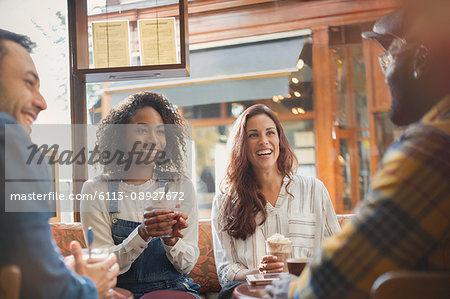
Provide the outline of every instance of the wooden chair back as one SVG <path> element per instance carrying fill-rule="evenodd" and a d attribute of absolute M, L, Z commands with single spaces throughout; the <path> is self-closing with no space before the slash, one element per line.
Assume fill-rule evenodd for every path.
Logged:
<path fill-rule="evenodd" d="M 426 271 L 393 271 L 384 274 L 377 278 L 372 287 L 371 294 L 371 299 L 396 299 L 400 298 L 419 299 L 429 298 L 438 299 L 446 299 L 450 298 L 450 272 Z"/>
<path fill-rule="evenodd" d="M 0 299 L 18 299 L 20 294 L 21 272 L 17 266 L 13 265 L 9 265 L 1 268 L 0 271 Z"/>

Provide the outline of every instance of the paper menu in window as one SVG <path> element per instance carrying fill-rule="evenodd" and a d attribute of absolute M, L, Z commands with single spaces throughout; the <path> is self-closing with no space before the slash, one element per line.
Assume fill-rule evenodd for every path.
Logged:
<path fill-rule="evenodd" d="M 140 20 L 138 21 L 140 49 L 141 55 L 141 65 L 177 64 L 175 28 L 175 18 L 157 18 L 159 19 Z"/>
<path fill-rule="evenodd" d="M 96 22 L 92 23 L 94 64 L 96 68 L 119 67 L 125 67 L 130 66 L 129 39 L 129 25 L 128 21 L 115 21 L 113 22 Z"/>

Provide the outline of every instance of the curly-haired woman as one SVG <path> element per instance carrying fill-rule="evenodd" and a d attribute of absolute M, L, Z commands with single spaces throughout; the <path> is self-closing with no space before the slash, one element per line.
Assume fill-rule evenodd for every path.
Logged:
<path fill-rule="evenodd" d="M 230 159 L 220 193 L 215 196 L 212 214 L 214 251 L 219 281 L 224 288 L 218 298 L 226 298 L 230 296 L 232 288 L 245 279 L 247 274 L 282 272 L 284 265 L 271 255 L 266 255 L 265 240 L 276 233 L 286 236 L 292 241 L 293 256 L 297 258 L 306 258 L 311 256 L 315 249 L 319 248 L 323 239 L 340 230 L 338 222 L 328 193 L 322 182 L 314 178 L 295 174 L 298 163 L 276 115 L 266 106 L 258 104 L 247 108 L 235 122 L 229 140 Z"/>
<path fill-rule="evenodd" d="M 193 268 L 199 256 L 198 241 L 198 216 L 196 199 L 191 181 L 184 175 L 187 131 L 184 120 L 173 106 L 160 94 L 153 92 L 141 92 L 133 95 L 114 108 L 97 129 L 96 158 L 102 168 L 103 175 L 84 184 L 82 192 L 85 196 L 89 195 L 94 199 L 81 202 L 81 219 L 85 236 L 90 225 L 95 232 L 93 247 L 107 247 L 117 255 L 120 268 L 117 286 L 130 290 L 137 299 L 147 293 L 146 298 L 157 298 L 164 295 L 160 290 L 179 292 L 165 295 L 180 298 L 198 297 L 199 286 L 186 276 Z M 181 211 L 172 209 L 156 208 L 152 201 L 161 194 L 169 194 L 183 199 Z M 150 207 L 145 204 L 150 202 Z"/>

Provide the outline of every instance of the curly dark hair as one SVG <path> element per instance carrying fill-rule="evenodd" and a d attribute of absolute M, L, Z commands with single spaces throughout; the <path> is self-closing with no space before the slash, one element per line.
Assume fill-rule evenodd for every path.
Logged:
<path fill-rule="evenodd" d="M 165 130 L 166 144 L 171 146 L 166 146 L 165 152 L 165 156 L 169 161 L 161 165 L 155 166 L 155 171 L 162 173 L 170 173 L 185 174 L 185 166 L 183 157 L 186 152 L 186 140 L 188 136 L 188 132 L 186 126 L 186 122 L 178 111 L 163 95 L 156 92 L 141 92 L 132 95 L 111 110 L 110 114 L 102 121 L 97 130 L 96 134 L 97 138 L 96 145 L 100 154 L 100 160 L 103 152 L 116 153 L 125 149 L 124 139 L 126 126 L 116 126 L 129 124 L 136 111 L 146 107 L 152 107 L 160 114 L 164 124 L 169 124 L 174 126 L 166 126 Z M 103 174 L 111 178 L 119 178 L 125 168 L 115 163 L 101 163 L 103 170 Z"/>

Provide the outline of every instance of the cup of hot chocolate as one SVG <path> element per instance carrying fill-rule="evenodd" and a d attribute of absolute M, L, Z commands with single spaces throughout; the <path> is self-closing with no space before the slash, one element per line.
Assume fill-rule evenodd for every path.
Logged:
<path fill-rule="evenodd" d="M 266 240 L 266 248 L 267 254 L 272 255 L 277 257 L 278 262 L 282 262 L 284 264 L 283 268 L 283 272 L 288 272 L 287 264 L 286 260 L 291 257 L 292 251 L 292 243 L 289 238 L 285 237 L 280 234 L 274 234 Z"/>
<path fill-rule="evenodd" d="M 289 258 L 286 260 L 289 273 L 294 275 L 299 276 L 302 272 L 306 265 L 309 261 L 309 259 L 305 258 Z"/>

